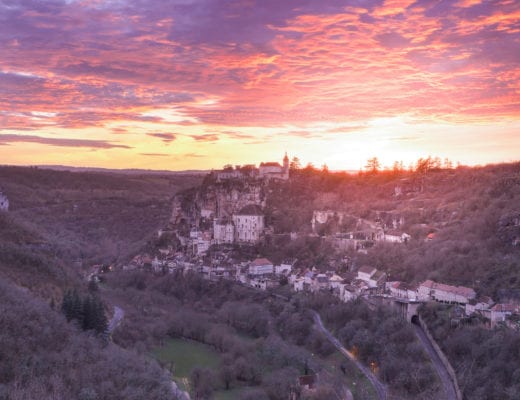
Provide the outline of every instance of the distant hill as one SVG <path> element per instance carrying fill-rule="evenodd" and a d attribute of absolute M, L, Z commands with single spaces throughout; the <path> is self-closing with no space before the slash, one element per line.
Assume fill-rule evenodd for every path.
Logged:
<path fill-rule="evenodd" d="M 30 167 L 0 167 L 0 186 L 11 202 L 9 212 L 0 214 L 0 272 L 22 286 L 42 290 L 47 297 L 54 291 L 49 288 L 62 286 L 79 272 L 77 267 L 100 263 L 110 263 L 130 256 L 141 248 L 169 218 L 171 211 L 171 198 L 179 190 L 199 184 L 202 178 L 199 174 L 152 173 L 133 173 L 62 171 Z"/>
<path fill-rule="evenodd" d="M 142 174 L 165 175 L 204 175 L 208 173 L 208 170 L 182 170 L 180 171 L 164 170 L 136 169 L 113 169 L 94 167 L 79 167 L 59 165 L 38 165 L 31 168 L 49 169 L 59 171 L 84 172 L 99 172 L 106 173 L 129 174 Z"/>

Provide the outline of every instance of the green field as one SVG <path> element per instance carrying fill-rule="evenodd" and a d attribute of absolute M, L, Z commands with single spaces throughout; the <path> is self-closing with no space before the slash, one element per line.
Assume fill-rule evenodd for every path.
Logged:
<path fill-rule="evenodd" d="M 197 342 L 180 339 L 169 339 L 165 345 L 154 349 L 152 353 L 155 358 L 167 363 L 173 362 L 173 375 L 176 377 L 189 377 L 193 368 L 198 367 L 210 368 L 216 370 L 220 362 L 219 354 L 209 346 Z"/>
<path fill-rule="evenodd" d="M 241 387 L 237 388 L 233 388 L 229 390 L 221 390 L 214 393 L 214 400 L 233 400 L 239 398 L 239 396 L 247 392 L 248 388 L 246 387 Z"/>
<path fill-rule="evenodd" d="M 220 355 L 209 346 L 198 342 L 181 339 L 170 339 L 164 346 L 158 347 L 152 351 L 152 355 L 157 359 L 166 363 L 172 362 L 174 379 L 182 390 L 189 391 L 189 378 L 192 370 L 196 367 L 200 367 L 209 368 L 217 372 L 220 361 Z M 213 393 L 214 400 L 231 400 L 235 399 L 241 394 L 247 391 L 247 387 L 236 387 L 229 390 L 219 390 Z"/>
<path fill-rule="evenodd" d="M 325 359 L 321 359 L 325 366 L 325 370 L 330 373 L 333 373 L 341 364 L 346 368 L 345 381 L 344 381 L 355 398 L 366 398 L 377 399 L 377 394 L 375 389 L 370 382 L 355 365 L 352 361 L 348 360 L 344 355 L 337 351 Z"/>

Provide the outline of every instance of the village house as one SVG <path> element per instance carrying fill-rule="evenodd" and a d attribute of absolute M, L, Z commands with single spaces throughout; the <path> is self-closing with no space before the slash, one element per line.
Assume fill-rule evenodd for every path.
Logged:
<path fill-rule="evenodd" d="M 249 276 L 250 278 L 249 271 L 249 267 L 250 266 L 241 264 L 242 265 L 237 266 L 235 280 L 243 284 L 249 284 Z"/>
<path fill-rule="evenodd" d="M 233 179 L 237 179 L 241 178 L 242 174 L 240 170 L 240 167 L 238 166 L 234 169 L 232 165 L 227 165 L 220 171 L 216 172 L 217 181 L 221 181 Z"/>
<path fill-rule="evenodd" d="M 305 287 L 305 278 L 302 276 L 298 276 L 290 282 L 292 285 L 293 291 L 298 292 L 304 291 Z"/>
<path fill-rule="evenodd" d="M 342 284 L 343 286 L 344 278 L 334 273 L 331 273 L 329 277 L 329 282 L 330 288 L 335 289 L 339 289 Z"/>
<path fill-rule="evenodd" d="M 251 178 L 255 178 L 259 176 L 259 171 L 255 165 L 243 165 L 245 166 L 236 165 L 234 169 L 232 165 L 227 165 L 221 170 L 216 173 L 216 178 L 218 182 L 229 180 Z"/>
<path fill-rule="evenodd" d="M 265 290 L 279 286 L 279 282 L 278 280 L 268 276 L 262 276 L 250 277 L 249 285 L 253 287 L 258 289 Z"/>
<path fill-rule="evenodd" d="M 9 207 L 9 201 L 6 195 L 0 191 L 0 211 L 8 211 Z"/>
<path fill-rule="evenodd" d="M 408 234 L 397 230 L 389 230 L 385 232 L 383 237 L 383 241 L 393 243 L 407 243 L 411 238 L 412 237 Z"/>
<path fill-rule="evenodd" d="M 492 305 L 493 305 L 493 301 L 490 297 L 486 296 L 481 296 L 481 297 L 474 299 L 469 300 L 469 301 L 465 306 L 465 312 L 468 316 L 479 312 L 481 313 L 486 310 L 489 310 Z"/>
<path fill-rule="evenodd" d="M 196 242 L 196 245 L 197 255 L 201 255 L 206 253 L 211 245 L 211 233 L 207 231 L 203 232 L 199 232 Z"/>
<path fill-rule="evenodd" d="M 329 277 L 325 274 L 317 274 L 312 281 L 311 286 L 311 291 L 313 292 L 317 292 L 323 290 L 325 290 L 329 288 Z"/>
<path fill-rule="evenodd" d="M 489 313 L 486 313 L 489 318 L 491 322 L 491 326 L 493 327 L 499 323 L 506 322 L 506 319 L 511 316 L 515 313 L 520 313 L 520 307 L 514 305 L 510 303 L 500 303 L 496 304 L 491 308 Z"/>
<path fill-rule="evenodd" d="M 354 300 L 358 298 L 362 291 L 361 292 L 360 288 L 353 285 L 349 283 L 344 282 L 342 286 L 340 288 L 339 297 L 341 301 L 346 302 Z"/>
<path fill-rule="evenodd" d="M 386 282 L 386 288 L 389 292 L 392 297 L 401 298 L 415 301 L 417 298 L 417 288 L 408 284 L 408 283 L 398 281 Z"/>
<path fill-rule="evenodd" d="M 373 267 L 366 265 L 360 268 L 357 273 L 357 278 L 362 280 L 366 282 L 371 279 L 372 276 L 376 273 L 377 269 Z"/>
<path fill-rule="evenodd" d="M 216 178 L 217 182 L 220 182 L 228 180 L 233 180 L 249 178 L 259 178 L 268 180 L 273 179 L 287 180 L 289 177 L 289 159 L 286 153 L 283 159 L 283 165 L 281 165 L 277 162 L 262 162 L 258 168 L 253 164 L 243 166 L 237 165 L 234 167 L 231 165 L 227 165 L 221 170 L 216 172 Z"/>
<path fill-rule="evenodd" d="M 229 244 L 234 242 L 235 236 L 235 228 L 233 224 L 229 219 L 225 218 L 219 219 L 214 219 L 213 224 L 213 235 L 214 243 L 218 245 L 223 244 Z"/>
<path fill-rule="evenodd" d="M 235 238 L 237 242 L 248 243 L 255 243 L 259 241 L 264 231 L 265 226 L 264 223 L 264 216 L 259 206 L 251 204 L 246 206 L 236 214 L 235 213 L 232 217 L 235 229 Z"/>
<path fill-rule="evenodd" d="M 256 259 L 250 263 L 249 268 L 249 274 L 252 275 L 261 275 L 272 274 L 273 272 L 273 267 L 274 269 L 272 262 L 265 258 L 258 258 Z"/>
<path fill-rule="evenodd" d="M 367 282 L 363 280 L 355 278 L 350 284 L 350 286 L 349 290 L 356 294 L 358 296 L 365 293 L 370 289 Z"/>
<path fill-rule="evenodd" d="M 430 280 L 428 280 L 420 284 L 417 291 L 419 300 L 425 300 L 423 301 L 434 300 L 440 302 L 467 304 L 472 299 L 476 297 L 475 291 L 471 288 L 460 286 L 453 286 L 435 282 Z"/>
<path fill-rule="evenodd" d="M 387 274 L 382 271 L 377 270 L 375 274 L 369 279 L 367 283 L 368 283 L 369 287 L 374 288 L 384 288 L 385 282 L 386 284 Z"/>
<path fill-rule="evenodd" d="M 234 275 L 234 270 L 232 267 L 216 266 L 217 267 L 211 266 L 202 266 L 201 271 L 203 278 L 209 280 L 213 281 L 217 281 L 225 279 L 231 279 Z"/>
<path fill-rule="evenodd" d="M 289 277 L 289 283 L 292 284 L 293 290 L 297 292 L 302 291 L 310 291 L 313 286 L 314 279 L 316 275 L 315 271 L 310 270 L 306 269 L 307 270 L 301 271 L 297 274 L 292 273 Z"/>
<path fill-rule="evenodd" d="M 293 262 L 284 262 L 279 265 L 275 266 L 274 273 L 277 275 L 283 275 L 287 276 L 291 273 Z"/>
<path fill-rule="evenodd" d="M 373 267 L 365 265 L 359 269 L 357 275 L 357 279 L 365 282 L 368 286 L 370 288 L 383 287 L 386 281 L 386 275 L 384 272 L 380 271 Z"/>

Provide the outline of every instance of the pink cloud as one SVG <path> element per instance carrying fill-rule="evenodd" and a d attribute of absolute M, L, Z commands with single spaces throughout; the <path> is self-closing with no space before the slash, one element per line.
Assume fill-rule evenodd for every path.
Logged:
<path fill-rule="evenodd" d="M 16 11 L 5 12 L 0 27 L 0 39 L 3 44 L 0 64 L 0 117 L 3 129 L 35 129 L 52 126 L 65 128 L 104 127 L 110 122 L 171 124 L 160 117 L 142 117 L 145 112 L 161 108 L 173 108 L 186 117 L 174 124 L 184 126 L 200 124 L 215 125 L 277 127 L 287 124 L 303 124 L 324 121 L 346 122 L 405 113 L 426 118 L 459 119 L 480 117 L 491 120 L 505 116 L 516 117 L 520 113 L 518 87 L 520 57 L 518 51 L 520 7 L 517 2 L 462 0 L 453 3 L 404 0 L 359 3 L 364 7 L 347 7 L 332 0 L 305 6 L 298 2 L 264 1 L 239 2 L 202 1 L 200 7 L 187 2 L 172 7 L 130 2 L 120 4 L 89 2 L 52 3 L 36 5 L 19 4 Z M 217 141 L 218 134 L 191 135 L 195 141 Z M 33 111 L 50 114 L 44 118 L 35 118 Z"/>

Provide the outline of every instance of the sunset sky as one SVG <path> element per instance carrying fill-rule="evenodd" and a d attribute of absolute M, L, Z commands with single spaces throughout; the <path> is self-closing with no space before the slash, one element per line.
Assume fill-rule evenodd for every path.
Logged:
<path fill-rule="evenodd" d="M 227 163 L 244 164 L 281 160 L 284 152 L 320 167 L 324 162 L 332 169 L 360 169 L 369 157 L 378 156 L 384 166 L 398 160 L 407 165 L 421 156 L 437 156 L 470 165 L 520 160 L 520 0 L 342 0 L 172 0 L 168 1 L 124 0 L 47 1 L 43 0 L 0 0 L 0 164 L 32 165 L 37 164 L 182 170 L 218 168 Z"/>

